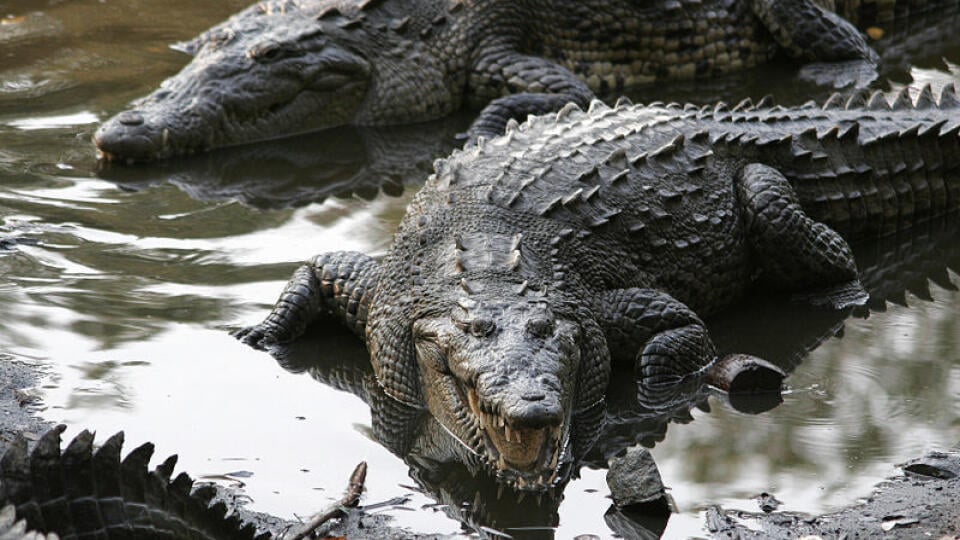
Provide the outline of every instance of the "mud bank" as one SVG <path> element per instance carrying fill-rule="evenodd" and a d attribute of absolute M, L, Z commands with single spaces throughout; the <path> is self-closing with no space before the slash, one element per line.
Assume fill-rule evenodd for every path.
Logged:
<path fill-rule="evenodd" d="M 950 452 L 933 452 L 923 457 L 900 465 L 900 474 L 877 485 L 872 494 L 864 501 L 833 513 L 816 516 L 785 512 L 758 513 L 727 510 L 715 506 L 707 511 L 707 528 L 713 537 L 734 539 L 841 538 L 851 539 L 864 538 L 909 539 L 917 538 L 960 539 L 960 447 Z"/>
<path fill-rule="evenodd" d="M 37 414 L 41 404 L 33 389 L 39 384 L 41 374 L 36 366 L 26 364 L 0 352 L 0 456 L 17 436 L 22 434 L 29 440 L 34 440 L 54 425 L 40 418 Z"/>

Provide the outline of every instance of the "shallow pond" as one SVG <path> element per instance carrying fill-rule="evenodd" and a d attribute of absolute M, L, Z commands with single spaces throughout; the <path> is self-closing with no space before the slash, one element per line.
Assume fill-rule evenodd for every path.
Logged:
<path fill-rule="evenodd" d="M 7 240 L 0 254 L 0 359 L 39 365 L 47 375 L 42 390 L 45 417 L 70 424 L 69 437 L 85 426 L 105 435 L 124 429 L 129 447 L 151 439 L 161 455 L 180 454 L 180 468 L 198 476 L 231 474 L 252 500 L 251 509 L 287 516 L 307 515 L 337 497 L 358 460 L 369 461 L 366 504 L 408 495 L 408 502 L 381 509 L 416 531 L 454 533 L 462 529 L 417 489 L 401 460 L 371 439 L 370 409 L 358 398 L 281 368 L 273 358 L 234 341 L 228 330 L 258 321 L 267 311 L 295 265 L 312 254 L 341 248 L 383 254 L 411 193 L 430 161 L 450 148 L 449 136 L 464 127 L 464 118 L 397 130 L 347 130 L 142 167 L 98 165 L 90 137 L 99 123 L 179 69 L 187 58 L 167 48 L 242 9 L 247 1 L 21 0 L 4 2 L 0 30 L 0 235 Z M 845 320 L 789 305 L 756 300 L 711 321 L 723 346 L 772 357 L 794 368 L 783 405 L 759 415 L 745 414 L 712 397 L 710 413 L 694 408 L 691 419 L 651 434 L 654 457 L 680 511 L 667 523 L 666 537 L 703 534 L 701 510 L 712 504 L 755 510 L 758 493 L 774 491 L 786 510 L 821 512 L 854 502 L 905 459 L 960 441 L 960 295 L 948 286 L 958 257 L 949 224 L 879 243 L 858 246 L 858 256 L 880 298 L 898 299 L 867 317 Z M 796 81 L 792 66 L 776 66 L 713 84 L 664 86 L 636 93 L 639 100 L 737 101 L 770 93 L 785 104 L 825 98 L 829 90 Z M 951 62 L 960 62 L 960 32 L 932 35 L 912 30 L 914 42 L 888 44 L 890 89 L 916 79 L 941 85 L 959 78 Z M 612 534 L 602 518 L 609 504 L 603 471 L 587 468 L 565 490 L 555 537 Z M 551 530 L 512 530 L 514 536 L 550 536 Z"/>

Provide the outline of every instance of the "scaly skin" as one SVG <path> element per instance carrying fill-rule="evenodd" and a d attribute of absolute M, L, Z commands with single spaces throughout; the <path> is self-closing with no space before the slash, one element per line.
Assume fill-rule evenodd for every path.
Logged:
<path fill-rule="evenodd" d="M 853 236 L 880 233 L 952 210 L 960 199 L 957 175 L 960 168 L 960 102 L 951 86 L 936 103 L 928 86 L 914 105 L 904 93 L 891 107 L 881 95 L 852 97 L 848 108 L 831 99 L 823 109 L 814 105 L 792 109 L 742 103 L 737 108 L 619 104 L 614 110 L 596 101 L 586 113 L 571 103 L 554 116 L 508 125 L 507 135 L 459 151 L 435 165 L 436 171 L 410 205 L 389 253 L 379 262 L 355 252 L 327 254 L 300 268 L 267 320 L 238 334 L 245 341 L 262 347 L 295 338 L 318 314 L 334 315 L 364 337 L 379 384 L 394 400 L 428 409 L 447 430 L 518 488 L 543 489 L 554 480 L 572 415 L 601 403 L 613 361 L 634 362 L 642 399 L 661 404 L 668 395 L 709 374 L 717 354 L 699 315 L 711 314 L 737 300 L 755 280 L 786 291 L 804 292 L 813 302 L 839 308 L 866 302 L 849 246 L 828 224 Z"/>
<path fill-rule="evenodd" d="M 594 95 L 617 95 L 629 88 L 656 81 L 709 77 L 762 64 L 781 50 L 801 61 L 827 62 L 857 60 L 875 65 L 877 57 L 854 26 L 809 0 L 594 0 L 571 2 L 536 0 L 268 0 L 244 10 L 180 47 L 196 57 L 177 75 L 163 82 L 160 88 L 103 124 L 93 138 L 105 159 L 139 161 L 280 137 L 344 124 L 377 125 L 417 122 L 444 116 L 463 105 L 486 106 L 469 133 L 473 136 L 501 134 L 507 119 L 555 111 L 570 100 L 585 106 Z M 922 4 L 934 7 L 956 6 L 960 0 L 928 0 Z M 857 16 L 862 11 L 848 6 L 858 1 L 846 0 L 833 7 Z"/>
<path fill-rule="evenodd" d="M 15 508 L 17 520 L 25 521 L 24 525 L 4 530 L 3 517 L 12 518 L 9 508 L 0 513 L 0 535 L 11 534 L 11 539 L 25 540 L 45 537 L 35 533 L 26 533 L 24 529 L 53 533 L 62 538 L 148 539 L 266 539 L 270 535 L 258 533 L 252 525 L 245 524 L 235 515 L 227 517 L 224 503 L 210 504 L 216 492 L 212 486 L 194 487 L 190 477 L 182 473 L 170 479 L 177 457 L 171 456 L 151 472 L 147 468 L 154 446 L 148 443 L 133 450 L 121 462 L 120 454 L 124 434 L 119 433 L 108 439 L 95 452 L 92 447 L 93 435 L 87 431 L 80 432 L 61 454 L 59 438 L 65 426 L 58 426 L 41 437 L 32 453 L 28 453 L 25 439 L 21 439 L 9 448 L 0 461 L 0 508 L 10 505 Z"/>

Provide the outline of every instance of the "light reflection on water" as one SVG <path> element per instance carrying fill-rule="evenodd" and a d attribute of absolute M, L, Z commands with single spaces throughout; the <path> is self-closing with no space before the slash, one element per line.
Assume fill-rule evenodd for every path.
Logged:
<path fill-rule="evenodd" d="M 31 2 L 9 2 L 5 10 L 25 19 L 2 27 L 0 46 L 15 58 L 0 75 L 0 232 L 41 240 L 0 255 L 0 352 L 48 366 L 51 374 L 45 388 L 46 416 L 72 425 L 68 436 L 87 426 L 103 435 L 125 429 L 129 448 L 145 440 L 156 442 L 158 455 L 180 454 L 180 468 L 198 476 L 247 469 L 255 474 L 243 480 L 257 510 L 288 516 L 309 514 L 337 496 L 354 464 L 362 458 L 370 463 L 367 503 L 409 494 L 408 508 L 421 508 L 432 500 L 404 486 L 413 484 L 400 460 L 369 439 L 370 411 L 360 400 L 279 368 L 273 359 L 233 341 L 226 330 L 257 321 L 270 306 L 296 262 L 321 251 L 347 249 L 382 254 L 409 197 L 337 198 L 320 192 L 283 153 L 237 166 L 222 154 L 143 169 L 99 172 L 89 140 L 94 124 L 178 69 L 184 57 L 165 49 L 170 42 L 186 38 L 241 8 L 245 2 L 100 3 L 85 0 L 54 5 L 37 14 Z M 673 517 L 667 535 L 701 534 L 700 510 L 713 503 L 755 510 L 754 495 L 767 490 L 785 502 L 783 509 L 819 512 L 847 504 L 864 495 L 899 462 L 927 450 L 948 448 L 960 440 L 960 303 L 956 292 L 934 286 L 932 302 L 907 295 L 908 308 L 891 304 L 886 312 L 847 321 L 843 339 L 826 339 L 787 380 L 793 389 L 781 407 L 754 417 L 714 402 L 710 414 L 695 410 L 690 424 L 672 425 L 653 453 L 682 513 Z M 567 489 L 557 538 L 583 533 L 610 534 L 601 516 L 608 506 L 603 471 L 586 470 Z M 743 88 L 693 89 L 677 86 L 674 99 L 738 99 L 773 92 L 784 102 L 806 101 L 808 88 L 788 93 L 792 83 L 765 82 L 763 76 L 743 76 Z M 314 154 L 336 181 L 383 172 L 347 155 Z M 436 511 L 394 511 L 399 523 L 422 531 L 457 532 L 460 527 Z M 284 189 L 217 184 L 224 175 L 245 182 L 242 171 L 268 178 L 283 171 Z M 918 79 L 942 84 L 957 67 L 932 60 L 913 72 Z M 739 332 L 753 332 L 751 324 L 739 324 Z M 960 61 L 956 44 L 947 57 Z"/>
<path fill-rule="evenodd" d="M 91 112 L 81 112 L 78 113 L 45 117 L 19 119 L 9 122 L 10 126 L 24 130 L 31 130 L 61 128 L 70 128 L 77 126 L 99 122 L 99 118 Z"/>

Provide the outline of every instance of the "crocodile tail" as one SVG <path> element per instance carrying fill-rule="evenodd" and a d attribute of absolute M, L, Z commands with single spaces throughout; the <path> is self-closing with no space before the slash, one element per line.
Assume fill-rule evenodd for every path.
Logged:
<path fill-rule="evenodd" d="M 7 505 L 0 509 L 0 539 L 7 540 L 60 540 L 60 537 L 54 533 L 50 533 L 46 534 L 30 530 L 29 531 L 25 520 L 18 520 L 16 514 L 16 508 L 12 505 Z"/>
<path fill-rule="evenodd" d="M 270 537 L 267 533 L 258 534 L 253 525 L 243 523 L 236 515 L 227 516 L 227 506 L 221 502 L 210 504 L 217 491 L 211 484 L 195 487 L 192 479 L 183 472 L 171 479 L 177 456 L 171 456 L 151 471 L 148 466 L 154 445 L 147 443 L 133 450 L 121 461 L 122 432 L 110 437 L 95 451 L 93 447 L 94 435 L 86 430 L 77 435 L 61 454 L 60 437 L 66 427 L 60 424 L 43 435 L 32 452 L 28 452 L 26 439 L 19 436 L 0 460 L 0 505 L 12 506 L 21 525 L 11 524 L 12 538 L 44 538 L 44 536 L 30 536 L 26 529 L 48 534 L 53 533 L 62 538 L 148 539 L 213 539 L 264 540 Z M 0 533 L 9 519 L 9 513 L 0 514 Z"/>
<path fill-rule="evenodd" d="M 960 206 L 960 101 L 953 85 L 944 86 L 938 101 L 927 84 L 913 100 L 906 88 L 890 103 L 880 94 L 850 98 L 844 108 L 859 115 L 866 108 L 874 118 L 858 122 L 852 130 L 827 132 L 819 136 L 822 146 L 837 163 L 821 187 L 806 191 L 810 196 L 803 206 L 810 214 L 850 236 L 879 233 L 886 234 L 957 211 Z"/>
<path fill-rule="evenodd" d="M 945 85 L 938 100 L 929 85 L 924 87 L 914 99 L 907 88 L 890 100 L 881 93 L 858 93 L 848 97 L 834 95 L 821 107 L 810 103 L 796 109 L 743 107 L 733 111 L 701 110 L 700 115 L 710 114 L 729 123 L 712 135 L 712 141 L 718 151 L 769 164 L 775 167 L 791 182 L 806 213 L 849 238 L 889 234 L 916 224 L 960 209 L 960 100 L 953 85 Z"/>

